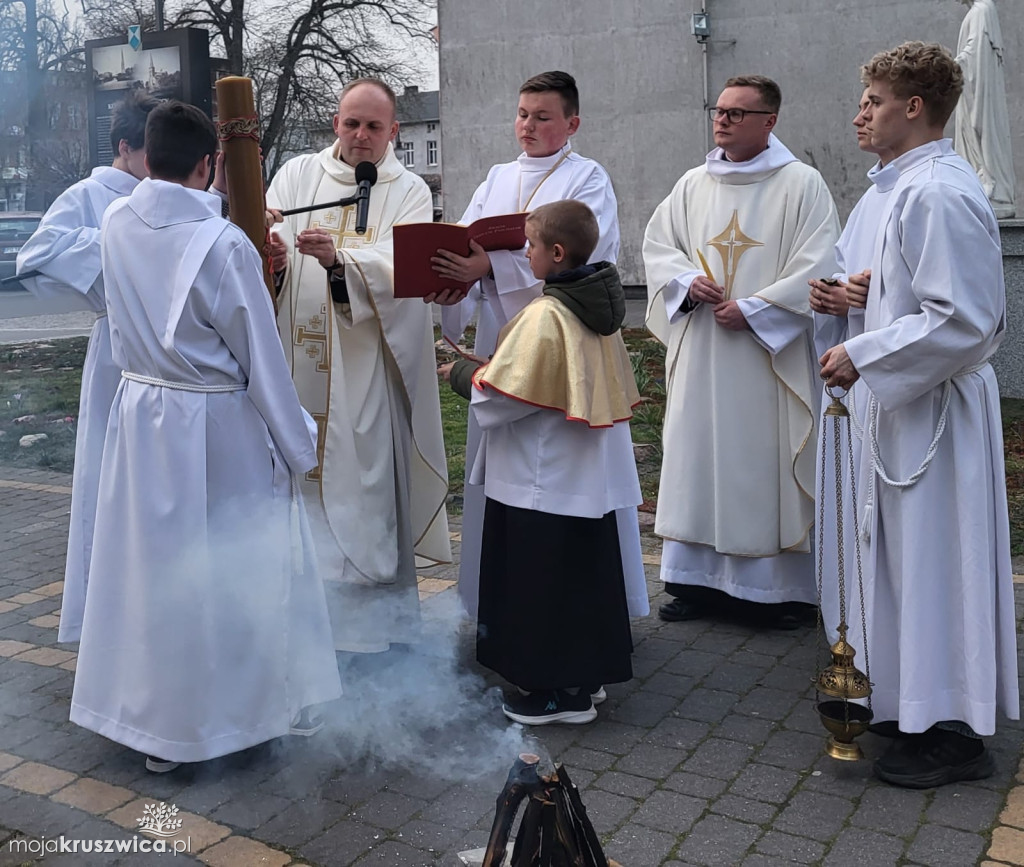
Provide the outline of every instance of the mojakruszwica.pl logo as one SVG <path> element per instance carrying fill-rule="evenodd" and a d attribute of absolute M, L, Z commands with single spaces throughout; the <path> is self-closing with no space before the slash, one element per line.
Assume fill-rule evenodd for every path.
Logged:
<path fill-rule="evenodd" d="M 155 853 L 188 854 L 191 850 L 190 836 L 181 837 L 183 820 L 177 817 L 178 809 L 174 804 L 159 803 L 145 804 L 142 817 L 137 818 L 138 832 L 129 839 L 79 839 L 62 836 L 51 838 L 29 838 L 19 837 L 9 841 L 8 848 L 11 853 L 34 855 L 66 853 Z"/>

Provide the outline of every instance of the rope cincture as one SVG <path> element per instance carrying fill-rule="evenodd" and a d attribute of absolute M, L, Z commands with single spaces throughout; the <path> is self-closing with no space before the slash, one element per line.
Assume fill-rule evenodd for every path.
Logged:
<path fill-rule="evenodd" d="M 948 416 L 948 407 L 951 399 L 953 379 L 975 373 L 982 369 L 988 364 L 987 360 L 978 364 L 970 366 L 956 373 L 944 382 L 941 408 L 934 435 L 923 460 L 917 470 L 904 480 L 898 481 L 890 478 L 883 462 L 877 437 L 878 410 L 879 406 L 877 398 L 872 394 L 868 407 L 868 437 L 871 454 L 872 471 L 868 478 L 868 487 L 861 530 L 861 538 L 865 541 L 870 541 L 870 527 L 875 496 L 876 476 L 888 487 L 898 490 L 905 490 L 914 486 L 925 473 L 935 456 L 942 436 L 946 428 Z M 857 421 L 852 390 L 851 391 L 851 411 L 858 437 L 863 438 L 863 431 Z"/>
<path fill-rule="evenodd" d="M 123 379 L 148 385 L 182 391 L 201 393 L 227 393 L 247 390 L 247 383 L 197 384 L 166 380 L 159 378 L 122 370 L 120 375 Z"/>

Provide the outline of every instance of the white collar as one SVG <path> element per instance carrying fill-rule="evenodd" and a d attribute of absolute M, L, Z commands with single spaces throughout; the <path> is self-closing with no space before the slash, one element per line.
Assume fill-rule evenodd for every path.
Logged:
<path fill-rule="evenodd" d="M 740 184 L 756 182 L 773 173 L 787 164 L 798 160 L 780 140 L 772 133 L 769 137 L 767 147 L 753 158 L 742 162 L 734 162 L 727 159 L 723 148 L 715 148 L 706 156 L 706 165 L 708 173 L 720 181 Z"/>
<path fill-rule="evenodd" d="M 571 143 L 567 141 L 561 148 L 552 154 L 541 157 L 530 157 L 524 152 L 516 158 L 522 172 L 548 171 L 552 169 L 572 153 Z"/>

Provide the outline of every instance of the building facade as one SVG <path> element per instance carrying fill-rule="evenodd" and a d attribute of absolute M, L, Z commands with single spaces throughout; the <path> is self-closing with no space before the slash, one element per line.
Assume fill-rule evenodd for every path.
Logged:
<path fill-rule="evenodd" d="M 556 68 L 571 72 L 580 84 L 582 124 L 574 140 L 577 151 L 602 163 L 609 171 L 617 193 L 623 244 L 619 262 L 626 284 L 645 282 L 640 251 L 644 229 L 651 213 L 685 171 L 701 162 L 709 148 L 709 125 L 704 106 L 713 103 L 727 77 L 747 73 L 764 73 L 778 81 L 784 94 L 777 133 L 797 157 L 818 168 L 828 182 L 844 219 L 867 185 L 865 175 L 873 160 L 858 151 L 851 124 L 860 94 L 859 67 L 875 53 L 909 39 L 938 41 L 954 49 L 965 8 L 958 0 L 834 0 L 809 4 L 792 0 L 646 0 L 627 4 L 610 0 L 492 0 L 485 16 L 479 15 L 476 0 L 442 0 L 439 4 L 441 105 L 446 160 L 445 217 L 456 220 L 493 163 L 510 161 L 518 151 L 511 132 L 519 83 L 535 73 Z M 1024 16 L 1020 0 L 999 0 L 1010 116 L 1015 148 L 1017 214 L 1024 214 L 1024 57 Z M 710 36 L 702 43 L 691 33 L 691 13 L 707 13 Z"/>
<path fill-rule="evenodd" d="M 438 91 L 421 92 L 416 86 L 407 86 L 402 94 L 397 97 L 397 118 L 400 124 L 398 136 L 395 147 L 399 157 L 407 168 L 422 177 L 430 187 L 433 198 L 435 220 L 440 219 L 443 211 L 441 151 L 441 127 Z"/>

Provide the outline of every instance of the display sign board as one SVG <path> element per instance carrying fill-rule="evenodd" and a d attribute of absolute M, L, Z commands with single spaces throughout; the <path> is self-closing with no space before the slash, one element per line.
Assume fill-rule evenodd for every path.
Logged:
<path fill-rule="evenodd" d="M 109 165 L 114 157 L 110 140 L 110 128 L 113 111 L 119 101 L 132 89 L 142 88 L 159 99 L 178 99 L 196 106 L 209 115 L 211 111 L 211 79 L 208 31 L 199 27 L 143 33 L 140 51 L 133 49 L 125 36 L 86 41 L 85 46 L 87 70 L 91 83 L 89 90 L 89 119 L 90 159 L 93 166 Z"/>

